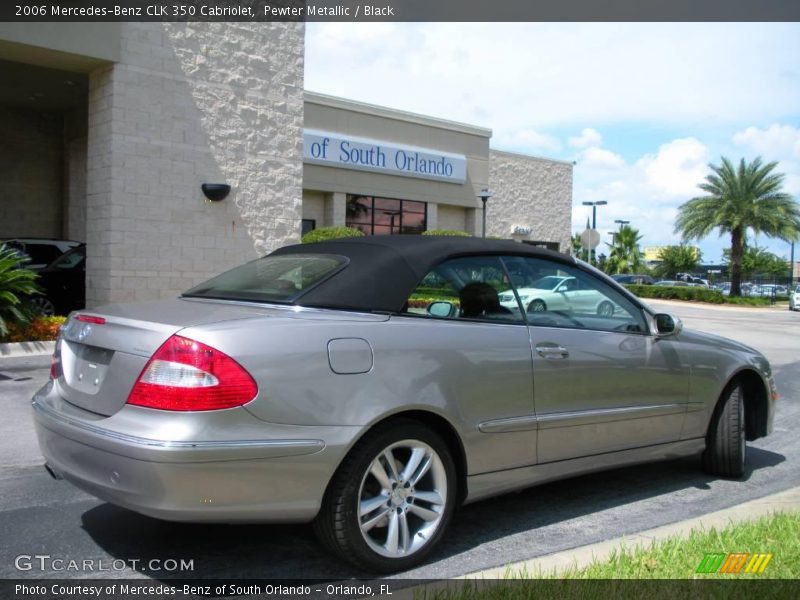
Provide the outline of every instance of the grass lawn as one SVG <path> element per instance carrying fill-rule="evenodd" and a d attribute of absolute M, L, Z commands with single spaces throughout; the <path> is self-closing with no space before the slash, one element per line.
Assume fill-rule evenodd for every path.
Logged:
<path fill-rule="evenodd" d="M 439 600 L 489 600 L 535 598 L 646 598 L 650 600 L 657 598 L 800 598 L 800 533 L 800 511 L 773 514 L 754 521 L 735 524 L 721 530 L 693 530 L 687 538 L 672 537 L 645 547 L 620 547 L 608 558 L 583 567 L 575 567 L 559 572 L 507 572 L 504 581 L 483 581 L 449 582 L 445 588 L 431 590 L 415 595 L 419 598 Z M 719 567 L 710 573 L 698 573 L 698 568 L 708 553 L 724 555 L 731 553 L 748 553 L 739 573 L 719 573 Z M 744 573 L 752 554 L 773 554 L 762 573 Z M 718 560 L 721 566 L 727 558 Z"/>

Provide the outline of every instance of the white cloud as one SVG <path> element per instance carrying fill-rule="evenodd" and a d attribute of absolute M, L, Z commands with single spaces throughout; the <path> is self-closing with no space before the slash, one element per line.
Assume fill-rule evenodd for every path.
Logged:
<path fill-rule="evenodd" d="M 778 161 L 778 166 L 775 171 L 785 174 L 784 188 L 787 192 L 796 196 L 800 195 L 800 129 L 791 125 L 774 124 L 766 128 L 751 126 L 733 135 L 733 141 L 736 145 L 761 156 L 766 161 Z"/>
<path fill-rule="evenodd" d="M 580 136 L 570 137 L 568 141 L 569 145 L 574 148 L 584 148 L 598 146 L 602 145 L 602 136 L 598 131 L 592 128 L 584 128 Z"/>
<path fill-rule="evenodd" d="M 306 85 L 308 89 L 492 127 L 496 133 L 531 128 L 540 131 L 546 127 L 657 119 L 659 123 L 762 121 L 796 112 L 800 88 L 796 56 L 800 56 L 800 29 L 795 23 L 630 23 L 308 23 L 306 27 Z M 735 78 L 718 75 L 735 71 Z"/>
<path fill-rule="evenodd" d="M 764 130 L 752 126 L 734 135 L 733 140 L 736 145 L 748 147 L 762 155 L 767 159 L 796 159 L 800 160 L 800 129 L 790 125 L 774 124 Z"/>
<path fill-rule="evenodd" d="M 661 146 L 655 155 L 646 155 L 637 162 L 637 167 L 643 170 L 650 184 L 656 189 L 669 195 L 690 197 L 699 195 L 698 185 L 704 178 L 708 171 L 707 165 L 709 156 L 708 148 L 698 140 L 694 138 L 685 138 L 674 140 Z"/>
<path fill-rule="evenodd" d="M 492 146 L 499 149 L 504 148 L 515 150 L 524 150 L 527 152 L 545 152 L 554 153 L 558 152 L 563 148 L 560 140 L 554 136 L 537 131 L 533 129 L 522 129 L 509 134 L 505 132 L 501 132 L 499 136 L 493 136 Z"/>
<path fill-rule="evenodd" d="M 624 159 L 619 155 L 609 150 L 597 147 L 589 147 L 579 155 L 579 160 L 583 166 L 588 168 L 607 169 L 616 169 L 625 165 Z"/>

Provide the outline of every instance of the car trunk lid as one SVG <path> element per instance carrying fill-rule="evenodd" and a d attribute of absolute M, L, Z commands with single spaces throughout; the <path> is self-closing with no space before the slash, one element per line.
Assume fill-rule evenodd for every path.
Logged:
<path fill-rule="evenodd" d="M 165 301 L 111 305 L 79 312 L 80 318 L 74 313 L 62 329 L 60 342 L 56 352 L 61 367 L 57 383 L 64 399 L 74 405 L 101 415 L 112 415 L 124 406 L 132 388 L 148 360 L 162 344 L 174 334 L 187 327 L 240 319 L 269 316 L 271 311 L 265 307 L 177 299 Z"/>

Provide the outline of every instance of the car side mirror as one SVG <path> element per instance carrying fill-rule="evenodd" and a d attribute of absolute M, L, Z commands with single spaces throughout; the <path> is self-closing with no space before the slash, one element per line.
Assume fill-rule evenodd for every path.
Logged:
<path fill-rule="evenodd" d="M 680 333 L 683 327 L 682 321 L 677 317 L 673 315 L 665 313 L 660 313 L 655 315 L 656 332 L 659 337 L 665 337 L 674 336 Z"/>
<path fill-rule="evenodd" d="M 458 309 L 455 304 L 447 301 L 436 301 L 429 304 L 426 310 L 429 315 L 439 317 L 449 318 L 457 315 Z"/>

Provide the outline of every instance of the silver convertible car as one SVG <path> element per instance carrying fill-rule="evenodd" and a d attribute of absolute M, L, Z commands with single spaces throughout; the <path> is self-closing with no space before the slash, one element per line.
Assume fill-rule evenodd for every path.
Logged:
<path fill-rule="evenodd" d="M 727 339 L 686 331 L 675 317 L 654 312 L 603 274 L 564 255 L 512 242 L 461 238 L 384 236 L 285 247 L 203 283 L 172 300 L 105 306 L 72 314 L 62 330 L 53 359 L 50 381 L 32 398 L 37 434 L 48 470 L 105 501 L 160 519 L 199 522 L 312 522 L 321 541 L 341 557 L 374 573 L 403 570 L 423 560 L 438 545 L 458 505 L 560 478 L 642 462 L 699 454 L 708 473 L 729 478 L 744 474 L 745 443 L 770 433 L 777 394 L 767 360 L 757 351 Z M 534 281 L 547 276 L 572 278 L 613 304 L 615 310 L 526 310 L 513 281 Z M 517 306 L 499 302 L 498 293 L 514 292 Z"/>

